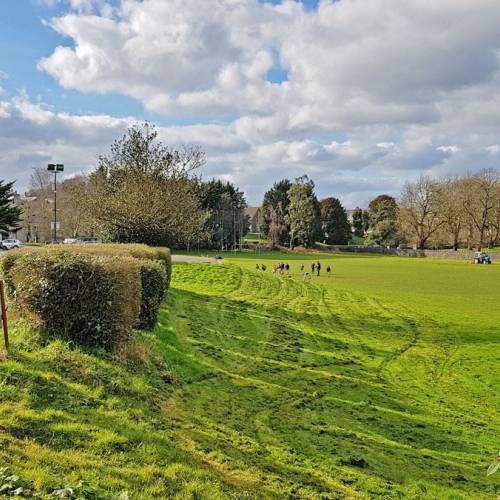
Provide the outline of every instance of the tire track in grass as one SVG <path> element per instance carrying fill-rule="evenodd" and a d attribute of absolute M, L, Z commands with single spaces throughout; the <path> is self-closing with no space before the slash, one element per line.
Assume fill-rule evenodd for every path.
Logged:
<path fill-rule="evenodd" d="M 238 373 L 224 370 L 211 363 L 207 363 L 208 367 L 213 370 L 217 370 L 231 378 L 236 378 L 259 387 L 266 386 L 290 394 L 295 394 L 298 396 L 303 397 L 307 393 L 303 390 L 294 390 L 280 384 L 270 384 L 258 378 L 254 378 L 242 375 L 246 370 L 246 366 L 240 364 Z M 287 300 L 291 294 L 295 294 L 295 300 L 302 300 L 297 297 L 297 292 L 292 291 L 295 287 L 285 286 L 280 282 L 280 288 L 279 299 L 275 300 L 278 304 L 282 301 Z M 225 318 L 228 312 L 228 309 L 220 306 L 217 310 L 216 321 L 220 324 L 224 324 Z M 239 289 L 234 291 L 231 295 L 241 296 L 243 291 Z M 274 323 L 278 323 L 282 318 L 280 313 L 273 320 Z M 267 344 L 261 344 L 263 350 L 268 349 Z M 343 492 L 350 491 L 353 493 L 350 489 L 343 487 Z M 269 322 L 269 317 L 264 320 Z M 252 365 L 254 364 L 254 360 L 252 357 Z M 322 481 L 325 481 L 324 475 Z"/>
<path fill-rule="evenodd" d="M 419 427 L 423 417 L 410 415 L 404 399 L 408 391 L 395 392 L 372 379 L 365 389 L 352 385 L 360 383 L 345 368 L 343 379 L 335 378 L 334 356 L 324 356 L 325 351 L 338 349 L 335 342 L 342 338 L 350 350 L 349 355 L 372 353 L 382 375 L 391 362 L 399 361 L 411 347 L 404 349 L 412 340 L 387 355 L 387 346 L 399 336 L 425 332 L 425 324 L 413 323 L 411 317 L 378 301 L 359 300 L 355 294 L 337 293 L 330 294 L 320 285 L 246 271 L 240 276 L 239 284 L 230 291 L 211 295 L 210 301 L 192 302 L 189 314 L 207 321 L 203 330 L 188 333 L 192 344 L 186 352 L 177 352 L 194 363 L 202 363 L 216 378 L 195 380 L 180 390 L 179 405 L 190 414 L 190 419 L 180 423 L 179 435 L 191 440 L 200 458 L 230 477 L 251 469 L 258 491 L 279 491 L 286 498 L 297 488 L 296 498 L 349 497 L 357 495 L 354 490 L 341 482 L 356 477 L 355 490 L 398 496 L 397 482 L 399 475 L 384 469 L 388 455 L 401 453 L 411 477 L 418 473 L 428 480 L 424 465 L 435 467 L 435 458 L 443 458 L 440 469 L 455 470 L 460 459 L 445 451 L 438 457 L 436 449 L 426 450 L 425 445 L 432 433 Z M 331 459 L 330 453 L 339 456 L 362 453 L 370 465 L 367 470 L 357 470 Z M 353 372 L 363 375 L 371 358 L 362 358 Z M 440 429 L 440 421 L 425 417 L 425 425 Z M 455 449 L 452 440 L 444 435 L 439 440 L 451 450 Z M 414 442 L 405 438 L 415 430 L 422 436 Z M 220 349 L 220 357 L 210 358 L 211 349 Z M 293 366 L 302 363 L 302 356 L 315 366 Z M 283 371 L 267 370 L 269 364 L 279 366 Z M 205 319 L 203 307 L 213 308 Z M 330 384 L 327 375 L 339 383 Z M 378 336 L 377 329 L 384 329 Z"/>

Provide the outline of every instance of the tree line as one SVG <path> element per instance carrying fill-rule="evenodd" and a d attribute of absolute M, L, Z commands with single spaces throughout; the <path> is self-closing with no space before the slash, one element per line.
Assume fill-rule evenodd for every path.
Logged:
<path fill-rule="evenodd" d="M 273 246 L 288 246 L 292 248 L 298 245 L 311 248 L 317 241 L 333 244 L 347 244 L 351 237 L 351 228 L 346 211 L 338 199 L 331 196 L 319 201 L 314 190 L 315 186 L 313 181 L 306 176 L 301 176 L 292 183 L 288 178 L 277 182 L 265 193 L 261 211 L 260 232 L 270 241 Z"/>
<path fill-rule="evenodd" d="M 419 249 L 432 248 L 481 248 L 500 244 L 500 175 L 495 169 L 486 169 L 476 173 L 442 179 L 421 176 L 418 180 L 406 183 L 398 199 L 384 193 L 370 200 L 367 209 L 355 208 L 349 223 L 346 211 L 338 199 L 331 197 L 319 201 L 314 193 L 314 183 L 306 177 L 300 177 L 293 183 L 286 179 L 277 182 L 265 193 L 262 209 L 260 231 L 274 245 L 284 245 L 292 247 L 296 245 L 311 246 L 316 242 L 338 245 L 348 244 L 355 237 L 362 238 L 365 245 L 390 247 L 409 246 Z"/>
<path fill-rule="evenodd" d="M 64 180 L 58 184 L 58 220 L 61 224 L 60 237 L 95 236 L 105 241 L 135 242 L 181 248 L 241 249 L 244 237 L 249 228 L 249 220 L 245 213 L 247 206 L 244 194 L 235 184 L 215 179 L 204 181 L 196 173 L 206 162 L 204 151 L 192 146 L 173 148 L 161 143 L 155 126 L 145 123 L 134 125 L 119 139 L 112 144 L 108 154 L 99 157 L 97 167 L 91 173 Z M 311 247 L 318 243 L 345 245 L 353 242 L 387 247 L 410 246 L 417 248 L 479 248 L 500 244 L 500 176 L 496 170 L 483 170 L 476 173 L 439 180 L 424 176 L 415 181 L 405 184 L 398 198 L 383 193 L 371 200 L 366 209 L 355 207 L 350 221 L 346 210 L 337 197 L 317 198 L 313 181 L 305 175 L 294 180 L 284 179 L 277 182 L 265 193 L 260 211 L 259 232 L 272 246 Z M 53 216 L 51 175 L 45 169 L 36 169 L 33 173 L 29 192 L 30 202 L 23 205 L 23 212 L 11 206 L 12 184 L 0 184 L 0 231 L 5 232 L 23 226 L 28 239 L 49 239 Z M 43 226 L 45 234 L 35 235 Z"/>
<path fill-rule="evenodd" d="M 113 143 L 108 154 L 100 156 L 96 169 L 89 174 L 67 179 L 58 185 L 58 220 L 61 226 L 59 237 L 95 236 L 104 241 L 128 243 L 139 242 L 155 246 L 166 246 L 174 248 L 216 248 L 224 250 L 240 247 L 248 228 L 248 219 L 245 214 L 246 202 L 243 193 L 232 183 L 214 179 L 205 182 L 195 173 L 205 162 L 205 154 L 199 148 L 192 146 L 177 148 L 168 147 L 160 141 L 155 127 L 146 123 L 132 126 L 123 137 Z M 43 169 L 35 169 L 32 176 L 28 194 L 34 201 L 25 204 L 22 224 L 29 229 L 32 220 L 45 228 L 42 240 L 50 236 L 49 227 L 53 219 L 52 192 L 53 188 L 50 174 Z"/>
<path fill-rule="evenodd" d="M 422 249 L 428 247 L 449 247 L 456 250 L 460 247 L 473 248 L 491 247 L 500 243 L 500 176 L 497 170 L 485 169 L 476 173 L 439 180 L 423 176 L 416 181 L 406 184 L 401 194 L 398 215 L 400 237 L 403 241 L 411 243 L 417 248 Z"/>

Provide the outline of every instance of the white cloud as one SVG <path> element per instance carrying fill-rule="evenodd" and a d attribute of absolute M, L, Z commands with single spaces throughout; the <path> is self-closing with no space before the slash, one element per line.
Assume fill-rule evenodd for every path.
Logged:
<path fill-rule="evenodd" d="M 435 149 L 444 153 L 449 153 L 454 154 L 452 153 L 457 153 L 460 149 L 458 146 L 454 145 L 450 145 L 446 146 L 439 146 Z"/>
<path fill-rule="evenodd" d="M 111 5 L 103 0 L 60 0 L 68 6 L 67 13 L 51 20 L 50 25 L 70 41 L 39 62 L 39 68 L 53 76 L 63 87 L 88 92 L 124 94 L 140 101 L 147 109 L 169 117 L 169 122 L 186 115 L 203 118 L 198 125 L 162 128 L 161 133 L 167 142 L 196 142 L 207 150 L 209 161 L 205 173 L 233 180 L 246 189 L 253 204 L 275 179 L 308 173 L 315 178 L 322 195 L 340 194 L 351 200 L 357 195 L 362 203 L 378 192 L 396 192 L 403 181 L 422 172 L 441 175 L 496 165 L 500 116 L 500 3 L 496 0 L 440 0 L 436 2 L 417 0 L 339 0 L 322 0 L 317 10 L 306 11 L 297 1 L 285 0 L 277 6 L 252 0 L 122 0 Z M 20 165 L 21 151 L 29 155 L 65 154 L 87 168 L 130 121 L 108 117 L 59 115 L 23 97 L 0 103 L 0 120 L 5 124 L 0 139 L 0 165 Z M 277 85 L 266 80 L 267 71 L 276 66 L 287 72 L 287 80 Z M 20 138 L 6 144 L 17 130 Z"/>

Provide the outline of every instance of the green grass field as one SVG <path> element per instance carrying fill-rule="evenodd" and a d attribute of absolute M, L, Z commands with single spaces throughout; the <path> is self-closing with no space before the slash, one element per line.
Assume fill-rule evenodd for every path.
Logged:
<path fill-rule="evenodd" d="M 59 341 L 40 340 L 20 325 L 15 332 L 13 358 L 0 364 L 0 460 L 41 491 L 85 479 L 108 494 L 128 491 L 130 498 L 416 498 L 479 499 L 496 498 L 500 490 L 498 475 L 486 476 L 486 470 L 500 447 L 499 391 L 498 370 L 500 363 L 500 265 L 474 266 L 467 262 L 370 256 L 339 256 L 263 253 L 244 253 L 225 258 L 222 265 L 175 264 L 171 290 L 154 335 L 144 334 L 117 360 L 105 355 L 74 350 Z M 317 259 L 333 266 L 333 275 L 303 280 L 298 267 Z M 268 269 L 280 260 L 288 260 L 293 269 L 289 276 L 273 276 Z M 256 271 L 256 263 L 266 263 L 268 272 Z"/>

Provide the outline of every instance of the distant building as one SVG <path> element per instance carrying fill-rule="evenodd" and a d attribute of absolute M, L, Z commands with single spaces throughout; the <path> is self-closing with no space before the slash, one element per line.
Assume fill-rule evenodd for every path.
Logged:
<path fill-rule="evenodd" d="M 353 214 L 355 211 L 355 209 L 346 209 L 346 212 L 349 223 L 352 225 L 353 221 Z"/>
<path fill-rule="evenodd" d="M 259 231 L 259 221 L 261 209 L 260 207 L 247 207 L 245 210 L 245 214 L 248 218 L 249 220 L 249 224 L 248 228 L 250 233 L 255 233 Z"/>

